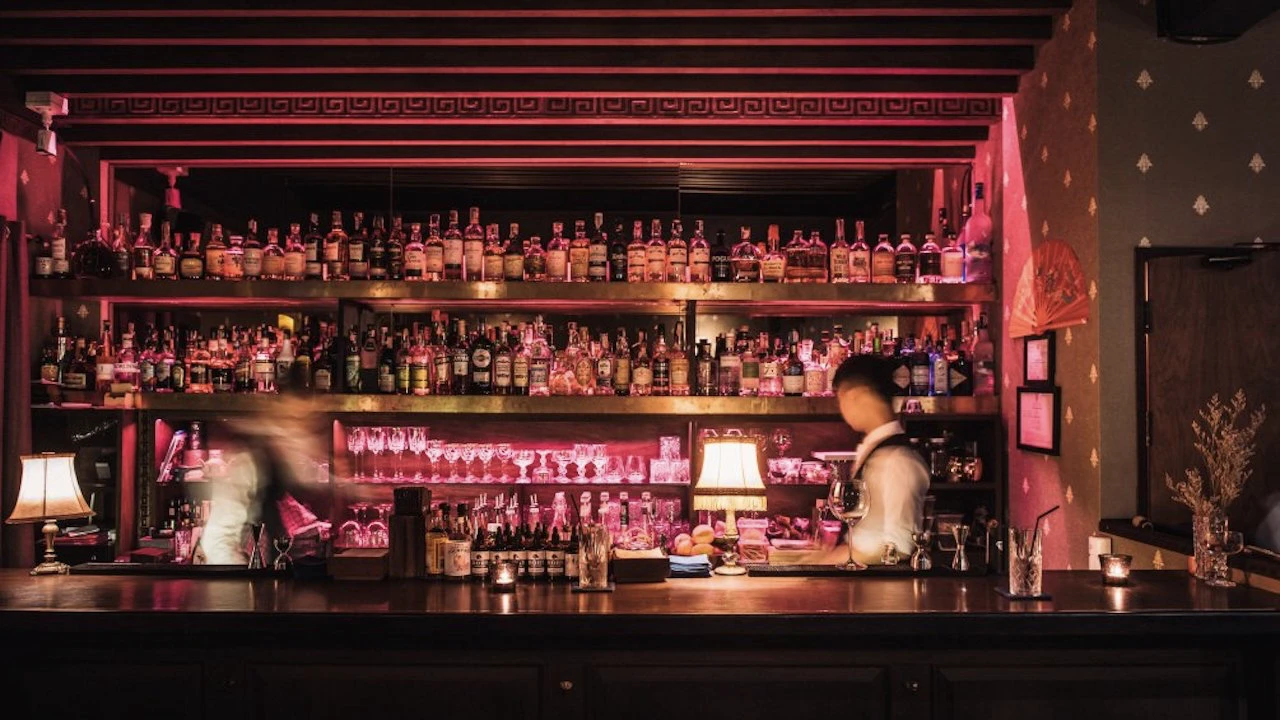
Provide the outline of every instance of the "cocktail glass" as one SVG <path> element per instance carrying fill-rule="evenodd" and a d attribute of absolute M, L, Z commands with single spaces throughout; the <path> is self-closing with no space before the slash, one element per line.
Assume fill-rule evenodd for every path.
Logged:
<path fill-rule="evenodd" d="M 408 441 L 408 436 L 406 430 L 401 427 L 388 428 L 387 438 L 388 436 L 387 446 L 390 451 L 395 454 L 396 458 L 393 479 L 398 480 L 403 479 L 402 464 L 402 460 L 403 454 L 407 447 Z"/>
<path fill-rule="evenodd" d="M 425 452 L 430 462 L 430 478 L 431 482 L 439 482 L 440 478 L 438 464 L 439 460 L 443 457 L 445 450 L 445 443 L 441 440 L 428 440 Z"/>
<path fill-rule="evenodd" d="M 477 456 L 481 462 L 481 482 L 490 482 L 494 479 L 491 473 L 490 463 L 495 455 L 495 447 L 493 443 L 479 443 L 476 447 L 476 452 Z"/>
<path fill-rule="evenodd" d="M 530 480 L 528 471 L 530 466 L 534 464 L 536 457 L 535 451 L 531 449 L 522 449 L 514 451 L 514 462 L 521 468 L 521 473 L 517 481 L 519 483 L 528 483 Z"/>
<path fill-rule="evenodd" d="M 449 474 L 446 482 L 459 482 L 460 478 L 457 471 L 456 462 L 461 455 L 462 449 L 461 444 L 455 443 L 446 443 L 444 447 L 443 457 L 448 465 Z"/>
<path fill-rule="evenodd" d="M 495 445 L 494 455 L 499 462 L 499 478 L 500 482 L 505 483 L 510 479 L 508 472 L 508 465 L 513 456 L 513 449 L 511 443 L 499 443 Z"/>

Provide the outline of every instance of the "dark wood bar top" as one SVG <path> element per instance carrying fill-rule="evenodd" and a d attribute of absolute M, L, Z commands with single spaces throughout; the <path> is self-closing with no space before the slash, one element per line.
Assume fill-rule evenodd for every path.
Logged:
<path fill-rule="evenodd" d="M 505 633 L 543 632 L 572 627 L 575 633 L 667 632 L 806 635 L 839 633 L 889 635 L 1006 632 L 1056 634 L 1176 633 L 1185 635 L 1280 634 L 1280 596 L 1248 587 L 1212 589 L 1180 572 L 1137 572 L 1128 587 L 1103 587 L 1097 572 L 1046 572 L 1044 584 L 1051 601 L 1009 601 L 995 592 L 1002 578 L 768 578 L 722 577 L 622 586 L 610 594 L 576 594 L 563 585 L 525 584 L 513 594 L 492 593 L 482 585 L 403 581 L 364 583 L 235 578 L 209 579 L 80 575 L 34 578 L 19 570 L 0 571 L 0 635 L 33 631 L 91 633 L 96 631 L 181 632 L 308 629 L 382 626 L 409 633 L 499 628 Z"/>

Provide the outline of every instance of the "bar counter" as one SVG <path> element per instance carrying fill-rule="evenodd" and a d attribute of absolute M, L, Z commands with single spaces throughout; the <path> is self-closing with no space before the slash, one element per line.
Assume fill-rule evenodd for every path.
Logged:
<path fill-rule="evenodd" d="M 1017 717 L 1036 701 L 1098 717 L 1133 717 L 1135 712 L 1171 717 L 1275 717 L 1280 596 L 1251 588 L 1212 589 L 1179 572 L 1137 572 L 1127 587 L 1104 587 L 1097 572 L 1047 572 L 1044 585 L 1053 600 L 1011 602 L 994 592 L 1001 578 L 716 578 L 621 586 L 612 594 L 574 594 L 565 586 L 528 584 L 505 596 L 479 585 L 414 582 L 344 583 L 238 578 L 215 579 L 80 575 L 32 578 L 19 571 L 0 571 L 0 643 L 34 660 L 17 673 L 19 694 L 34 709 L 43 693 L 87 686 L 96 700 L 122 712 L 142 711 L 158 702 L 199 703 L 206 717 L 235 712 L 250 717 L 350 717 L 349 712 L 408 712 L 429 697 L 434 717 L 677 717 L 751 717 L 766 694 L 805 714 L 846 708 L 841 717 Z"/>

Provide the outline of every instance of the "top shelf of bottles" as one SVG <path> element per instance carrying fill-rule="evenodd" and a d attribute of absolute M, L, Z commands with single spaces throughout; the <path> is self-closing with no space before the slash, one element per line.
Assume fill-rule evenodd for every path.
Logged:
<path fill-rule="evenodd" d="M 278 305 L 321 307 L 342 300 L 365 303 L 375 309 L 409 311 L 423 307 L 490 308 L 529 308 L 547 312 L 561 306 L 577 311 L 683 311 L 689 302 L 709 311 L 749 309 L 753 314 L 783 314 L 797 311 L 809 313 L 831 310 L 844 312 L 866 309 L 911 313 L 957 310 L 997 300 L 994 284 L 932 284 L 808 283 L 786 284 L 733 283 L 591 283 L 529 282 L 291 281 L 267 280 L 241 281 L 201 280 L 155 281 L 75 279 L 71 280 L 31 280 L 31 294 L 36 297 L 99 299 L 122 304 L 219 306 Z"/>

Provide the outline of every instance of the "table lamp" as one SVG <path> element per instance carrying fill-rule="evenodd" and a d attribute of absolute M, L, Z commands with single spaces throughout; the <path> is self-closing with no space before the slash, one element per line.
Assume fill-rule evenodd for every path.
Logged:
<path fill-rule="evenodd" d="M 736 548 L 738 539 L 736 511 L 763 511 L 767 509 L 766 490 L 760 473 L 759 450 L 755 440 L 738 434 L 727 434 L 719 437 L 707 437 L 703 439 L 703 463 L 698 480 L 693 490 L 693 506 L 695 510 L 725 511 L 725 540 L 730 546 L 724 557 L 725 563 L 714 572 L 723 575 L 743 575 L 747 570 L 738 564 Z"/>
<path fill-rule="evenodd" d="M 44 560 L 31 571 L 31 575 L 64 574 L 69 573 L 69 565 L 57 561 L 53 542 L 58 531 L 57 520 L 91 517 L 94 513 L 85 502 L 76 477 L 73 454 L 44 453 L 39 455 L 22 456 L 22 474 L 19 495 L 14 509 L 6 522 L 10 524 L 44 522 L 45 551 Z"/>

